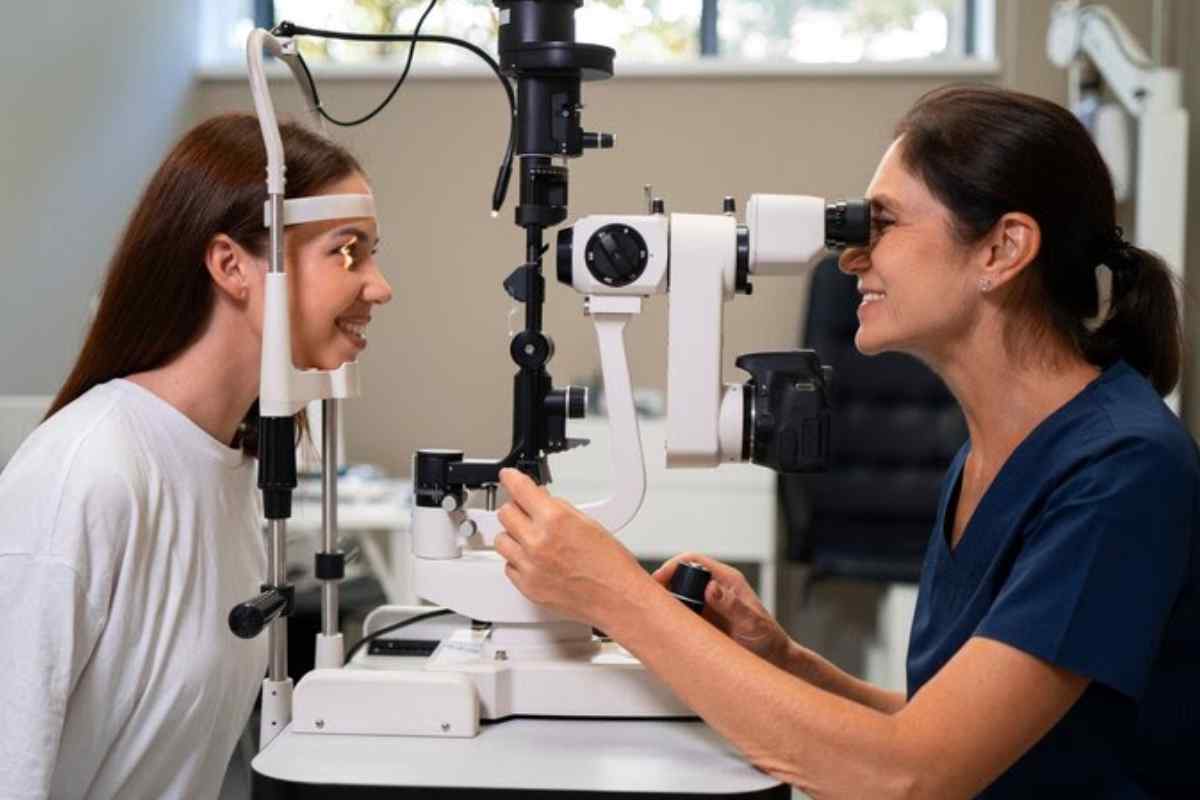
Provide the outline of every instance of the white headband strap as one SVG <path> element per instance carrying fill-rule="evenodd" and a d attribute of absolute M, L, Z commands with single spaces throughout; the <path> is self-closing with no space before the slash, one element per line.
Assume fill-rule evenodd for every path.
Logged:
<path fill-rule="evenodd" d="M 284 218 L 282 223 L 286 226 L 316 221 L 362 217 L 376 218 L 374 198 L 369 194 L 341 194 L 339 195 L 321 195 L 288 199 L 284 200 Z M 271 227 L 271 207 L 269 199 L 264 205 L 264 227 Z"/>

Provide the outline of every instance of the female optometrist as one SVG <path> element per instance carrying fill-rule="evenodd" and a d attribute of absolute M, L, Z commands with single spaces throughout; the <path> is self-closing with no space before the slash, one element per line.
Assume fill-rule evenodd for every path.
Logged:
<path fill-rule="evenodd" d="M 264 228 L 266 154 L 256 118 L 229 114 L 204 122 L 184 135 L 152 177 L 117 247 L 82 353 L 46 416 L 0 475 L 0 709 L 0 795 L 12 798 L 216 798 L 232 751 L 252 709 L 267 663 L 266 640 L 235 639 L 225 621 L 230 607 L 257 593 L 267 560 L 257 506 L 253 436 L 259 380 L 268 231 Z M 286 269 L 291 275 L 292 356 L 298 367 L 336 368 L 361 352 L 373 306 L 389 301 L 392 291 L 375 263 L 376 220 L 360 218 L 290 225 L 285 234 Z M 371 192 L 360 166 L 346 150 L 296 125 L 282 125 L 289 196 Z"/>
<path fill-rule="evenodd" d="M 1181 358 L 1179 317 L 1170 276 L 1160 259 L 1127 243 L 1116 226 L 1113 189 L 1106 167 L 1083 127 L 1063 108 L 1033 97 L 987 87 L 948 87 L 925 95 L 903 119 L 868 188 L 874 232 L 869 246 L 845 252 L 840 267 L 858 278 L 861 300 L 856 346 L 866 354 L 901 350 L 922 359 L 942 377 L 963 408 L 970 436 L 947 474 L 923 570 L 908 656 L 908 693 L 888 692 L 859 681 L 788 638 L 735 570 L 695 554 L 678 556 L 649 577 L 615 539 L 588 518 L 510 469 L 502 477 L 512 499 L 500 512 L 506 531 L 496 541 L 511 580 L 528 598 L 605 630 L 640 659 L 756 766 L 817 798 L 962 797 L 1200 797 L 1200 467 L 1194 441 L 1160 398 L 1177 385 Z M 700 561 L 713 571 L 703 620 L 662 589 L 680 559 Z M 1111 305 L 1098 297 L 1099 264 L 1111 273 Z"/>

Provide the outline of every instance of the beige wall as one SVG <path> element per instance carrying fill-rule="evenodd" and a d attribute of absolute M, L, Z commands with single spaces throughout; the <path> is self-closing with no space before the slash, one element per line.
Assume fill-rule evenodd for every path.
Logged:
<path fill-rule="evenodd" d="M 78 354 L 89 315 L 89 303 L 100 282 L 117 239 L 145 182 L 180 132 L 191 122 L 198 1 L 124 0 L 117 12 L 111 3 L 3 3 L 4 26 L 11 34 L 0 58 L 0 238 L 6 244 L 0 266 L 5 288 L 0 293 L 0 394 L 55 394 Z"/>
<path fill-rule="evenodd" d="M 348 406 L 347 433 L 350 455 L 404 473 L 415 447 L 460 446 L 476 457 L 506 453 L 510 432 L 511 363 L 507 354 L 508 299 L 499 284 L 523 257 L 523 235 L 510 221 L 515 188 L 500 220 L 489 220 L 487 204 L 505 132 L 502 94 L 492 79 L 428 80 L 413 80 L 380 119 L 344 135 L 369 170 L 377 193 L 385 240 L 384 261 L 396 293 L 392 305 L 376 314 L 364 360 L 366 397 Z M 862 193 L 895 122 L 919 95 L 948 78 L 826 76 L 710 79 L 622 78 L 585 86 L 586 125 L 618 135 L 616 150 L 589 154 L 571 165 L 571 214 L 640 212 L 643 183 L 652 183 L 673 211 L 717 212 L 726 193 L 743 200 L 752 192 L 792 192 L 832 196 Z M 805 285 L 796 279 L 758 279 L 756 293 L 728 306 L 725 349 L 729 371 L 737 353 L 795 345 L 805 301 Z M 998 31 L 1003 84 L 1064 101 L 1066 77 L 1044 59 L 1048 0 L 1001 1 Z M 558 385 L 586 377 L 598 369 L 593 335 L 574 292 L 553 282 L 552 259 L 545 325 L 558 347 L 550 368 Z M 656 298 L 628 333 L 635 385 L 663 387 L 665 372 L 665 299 Z M 389 87 L 385 80 L 326 80 L 321 84 L 325 104 L 344 116 L 370 108 Z M 195 109 L 197 119 L 221 111 L 251 108 L 244 80 L 202 82 Z M 1110 3 L 1143 39 L 1149 32 L 1149 4 L 1128 0 Z M 294 90 L 287 88 L 288 99 L 296 110 Z"/>

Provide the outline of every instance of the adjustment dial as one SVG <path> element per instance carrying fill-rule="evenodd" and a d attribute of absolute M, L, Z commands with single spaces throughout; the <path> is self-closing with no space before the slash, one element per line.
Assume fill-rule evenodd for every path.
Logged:
<path fill-rule="evenodd" d="M 588 270 L 596 279 L 609 286 L 622 287 L 634 282 L 642 275 L 648 265 L 649 255 L 646 242 L 637 230 L 625 224 L 610 224 L 600 228 L 588 239 L 584 254 Z"/>

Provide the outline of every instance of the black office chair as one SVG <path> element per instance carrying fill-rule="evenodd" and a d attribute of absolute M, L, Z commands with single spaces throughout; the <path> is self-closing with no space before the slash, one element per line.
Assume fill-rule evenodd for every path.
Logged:
<path fill-rule="evenodd" d="M 840 273 L 835 258 L 828 258 L 813 272 L 803 346 L 816 350 L 824 364 L 833 366 L 832 398 L 834 405 L 830 471 L 821 475 L 781 476 L 779 488 L 786 530 L 787 558 L 811 564 L 804 595 L 815 582 L 834 576 L 888 582 L 917 582 L 934 521 L 941 482 L 953 457 L 968 436 L 959 406 L 939 378 L 916 359 L 895 353 L 866 358 L 854 348 L 859 298 L 854 277 Z"/>

